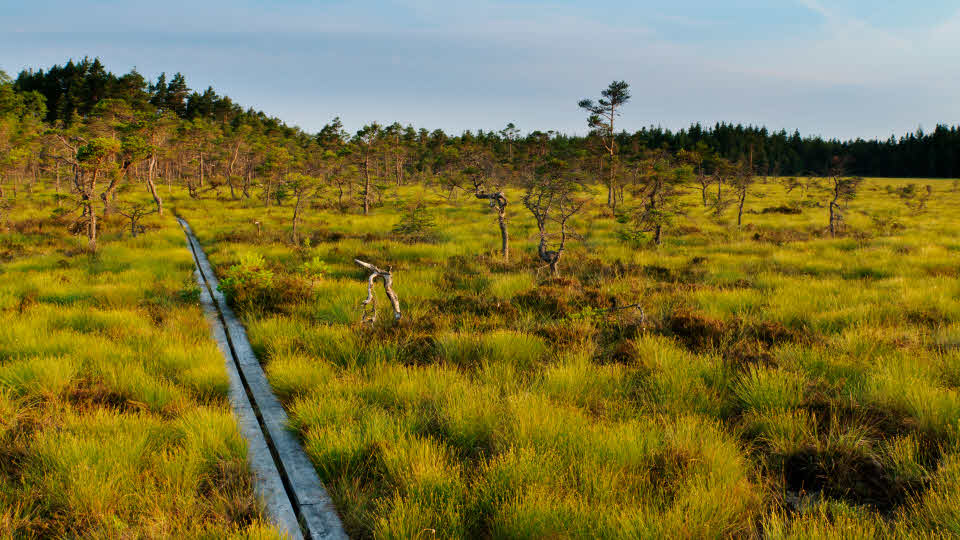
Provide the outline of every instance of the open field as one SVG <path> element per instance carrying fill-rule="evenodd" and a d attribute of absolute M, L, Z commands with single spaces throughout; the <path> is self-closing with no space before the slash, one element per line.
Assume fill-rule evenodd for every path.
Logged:
<path fill-rule="evenodd" d="M 50 216 L 56 202 L 44 192 L 21 199 L 0 239 L 0 417 L 0 538 L 219 538 L 278 537 L 272 526 L 263 521 L 261 506 L 253 494 L 244 444 L 226 400 L 229 379 L 198 304 L 199 292 L 192 275 L 193 263 L 182 232 L 171 217 L 145 219 L 146 233 L 132 240 L 121 221 L 107 222 L 103 248 L 92 257 L 84 251 L 85 243 L 69 235 L 66 226 Z"/>
<path fill-rule="evenodd" d="M 469 192 L 450 202 L 421 187 L 403 187 L 365 217 L 324 205 L 303 210 L 300 245 L 290 246 L 291 205 L 264 208 L 262 200 L 192 199 L 178 189 L 170 203 L 193 227 L 221 276 L 247 276 L 233 296 L 255 348 L 352 536 L 385 538 L 702 537 L 834 538 L 951 536 L 960 534 L 960 200 L 950 181 L 868 179 L 848 212 L 848 229 L 836 239 L 826 234 L 828 200 L 822 185 L 787 192 L 779 182 L 759 183 L 738 231 L 734 209 L 718 221 L 702 211 L 698 193 L 686 195 L 691 211 L 665 232 L 661 247 L 626 240 L 599 200 L 574 221 L 582 239 L 569 244 L 557 278 L 537 272 L 535 225 L 516 191 L 507 191 L 513 258 L 501 261 L 495 216 Z M 381 295 L 379 321 L 361 327 L 358 303 L 366 296 L 366 274 L 352 263 L 355 257 L 392 268 L 404 318 L 394 325 Z M 391 233 L 400 213 L 392 197 L 424 201 L 439 227 L 422 241 L 404 241 Z M 890 190 L 915 182 L 934 186 L 927 211 L 915 214 Z M 189 382 L 176 383 L 183 395 L 198 401 Z M 637 303 L 644 309 L 609 310 Z"/>

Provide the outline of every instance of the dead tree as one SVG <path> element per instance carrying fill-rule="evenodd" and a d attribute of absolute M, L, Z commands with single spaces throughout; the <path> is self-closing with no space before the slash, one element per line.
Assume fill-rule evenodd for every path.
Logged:
<path fill-rule="evenodd" d="M 401 313 L 400 304 L 397 296 L 392 287 L 392 267 L 388 266 L 384 271 L 371 264 L 355 258 L 355 263 L 370 271 L 371 273 L 368 279 L 368 293 L 366 299 L 362 301 L 363 311 L 361 318 L 362 324 L 375 322 L 377 318 L 376 303 L 374 291 L 374 286 L 375 282 L 378 278 L 382 279 L 385 292 L 391 303 L 394 313 L 394 319 L 397 323 L 401 318 Z"/>
<path fill-rule="evenodd" d="M 501 188 L 497 185 L 491 193 L 484 192 L 483 181 L 475 178 L 473 182 L 475 190 L 475 197 L 479 199 L 484 199 L 489 201 L 489 206 L 497 212 L 498 222 L 501 238 L 501 252 L 504 260 L 509 260 L 509 238 L 507 226 L 506 209 L 508 201 Z"/>

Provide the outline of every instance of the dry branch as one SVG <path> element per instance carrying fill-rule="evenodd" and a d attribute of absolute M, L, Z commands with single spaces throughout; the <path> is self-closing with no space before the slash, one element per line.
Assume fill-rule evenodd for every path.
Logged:
<path fill-rule="evenodd" d="M 361 319 L 361 323 L 371 322 L 375 322 L 377 316 L 376 311 L 374 289 L 374 284 L 377 278 L 381 278 L 383 282 L 385 292 L 391 303 L 394 313 L 394 320 L 398 322 L 401 318 L 401 313 L 400 304 L 397 296 L 392 287 L 392 267 L 388 266 L 386 270 L 382 270 L 371 264 L 355 258 L 355 263 L 372 272 L 368 278 L 368 293 L 366 299 L 361 302 L 364 310 Z"/>

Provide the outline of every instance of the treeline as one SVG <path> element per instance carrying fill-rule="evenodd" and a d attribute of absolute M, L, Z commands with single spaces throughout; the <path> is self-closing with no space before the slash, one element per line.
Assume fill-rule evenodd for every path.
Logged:
<path fill-rule="evenodd" d="M 642 129 L 634 134 L 621 133 L 620 138 L 623 147 L 628 144 L 653 148 L 667 147 L 675 151 L 700 147 L 734 161 L 744 158 L 753 150 L 759 170 L 774 175 L 794 175 L 823 174 L 828 170 L 833 156 L 848 156 L 850 160 L 850 172 L 861 176 L 923 178 L 955 178 L 960 176 L 960 126 L 937 125 L 932 133 L 917 132 L 882 140 L 868 140 L 858 139 L 853 141 L 825 140 L 819 137 L 803 137 L 796 131 L 789 135 L 786 131 L 769 132 L 766 128 L 719 123 L 707 129 L 698 124 L 676 132 L 655 127 Z"/>
<path fill-rule="evenodd" d="M 47 70 L 26 70 L 21 72 L 14 82 L 14 91 L 25 94 L 32 93 L 42 96 L 45 101 L 44 121 L 52 125 L 68 126 L 92 113 L 99 101 L 110 99 L 121 100 L 137 111 L 152 110 L 159 114 L 170 112 L 179 118 L 189 120 L 200 117 L 221 122 L 233 122 L 245 116 L 252 116 L 264 121 L 280 122 L 252 109 L 245 111 L 226 96 L 219 96 L 211 86 L 201 93 L 191 90 L 182 74 L 177 72 L 168 81 L 165 73 L 161 74 L 155 82 L 150 83 L 135 69 L 124 75 L 118 76 L 106 70 L 99 59 L 84 58 L 78 62 L 68 61 L 64 66 L 56 65 Z"/>
<path fill-rule="evenodd" d="M 628 154 L 639 155 L 644 148 L 665 148 L 671 151 L 695 150 L 733 161 L 744 159 L 752 150 L 757 170 L 768 175 L 794 175 L 825 174 L 834 155 L 849 156 L 851 172 L 863 176 L 952 178 L 960 175 L 960 127 L 939 125 L 929 134 L 920 130 L 898 138 L 845 141 L 801 136 L 799 132 L 770 131 L 762 127 L 718 123 L 707 127 L 698 124 L 675 132 L 657 127 L 644 128 L 634 133 L 620 132 L 617 136 L 619 146 Z M 159 115 L 170 113 L 183 120 L 203 119 L 232 128 L 244 123 L 261 125 L 268 130 L 296 131 L 261 112 L 243 108 L 226 96 L 219 96 L 211 86 L 202 92 L 191 90 L 182 74 L 176 73 L 168 80 L 164 73 L 151 83 L 135 70 L 119 77 L 108 71 L 98 59 L 86 58 L 42 70 L 20 72 L 13 84 L 14 92 L 31 100 L 30 107 L 38 110 L 42 96 L 43 119 L 47 124 L 68 126 L 92 113 L 99 102 L 106 99 L 122 100 L 136 111 L 151 111 Z M 587 149 L 592 137 L 573 137 L 535 131 L 521 137 L 519 131 L 511 126 L 504 130 L 451 135 L 438 131 L 402 129 L 408 143 L 439 139 L 456 143 L 458 139 L 478 140 L 496 151 L 510 153 L 517 147 L 541 147 L 546 144 L 552 153 Z M 329 126 L 315 137 L 322 139 L 334 126 Z"/>

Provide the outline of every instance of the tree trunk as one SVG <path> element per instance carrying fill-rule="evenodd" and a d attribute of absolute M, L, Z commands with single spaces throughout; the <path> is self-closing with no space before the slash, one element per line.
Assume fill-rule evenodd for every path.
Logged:
<path fill-rule="evenodd" d="M 831 200 L 829 207 L 829 229 L 831 237 L 835 237 L 835 211 L 834 207 L 835 203 Z"/>
<path fill-rule="evenodd" d="M 235 194 L 234 185 L 233 186 L 232 176 L 228 174 L 227 178 L 227 182 L 230 190 L 231 199 L 236 200 L 237 198 Z"/>
<path fill-rule="evenodd" d="M 367 154 L 364 158 L 364 181 L 363 204 L 363 211 L 364 215 L 368 215 L 369 211 L 369 189 L 370 185 L 369 166 L 369 155 Z"/>
<path fill-rule="evenodd" d="M 95 210 L 93 201 L 94 197 L 96 180 L 96 172 L 94 171 L 91 179 L 82 196 L 84 204 L 84 208 L 88 218 L 87 228 L 88 244 L 88 251 L 92 253 L 96 251 L 97 247 L 97 243 L 96 239 L 97 233 L 97 224 Z"/>
<path fill-rule="evenodd" d="M 613 179 L 608 177 L 608 195 L 607 206 L 612 209 L 615 209 L 616 204 L 615 199 L 616 196 L 614 190 Z"/>
<path fill-rule="evenodd" d="M 609 174 L 608 187 L 608 204 L 612 210 L 615 210 L 617 203 L 616 174 L 615 152 L 612 141 L 611 141 Z"/>
<path fill-rule="evenodd" d="M 148 165 L 148 169 L 147 180 L 148 188 L 157 206 L 157 211 L 159 215 L 163 216 L 163 204 L 155 185 L 153 176 L 156 163 L 155 157 L 152 157 Z"/>
<path fill-rule="evenodd" d="M 236 200 L 237 198 L 235 194 L 234 187 L 232 179 L 235 164 L 238 158 L 240 144 L 240 140 L 238 137 L 238 141 L 234 151 L 233 156 L 228 166 L 227 175 L 227 179 L 230 189 L 231 199 Z"/>
<path fill-rule="evenodd" d="M 558 265 L 562 252 L 562 243 L 560 248 L 556 251 L 551 251 L 546 249 L 546 241 L 545 231 L 541 225 L 541 238 L 538 247 L 538 255 L 543 262 L 546 262 L 550 269 L 552 275 L 555 277 L 559 277 L 559 270 Z"/>
<path fill-rule="evenodd" d="M 836 231 L 835 223 L 837 219 L 837 202 L 839 198 L 840 189 L 837 180 L 834 180 L 834 196 L 829 205 L 829 215 L 830 219 L 829 226 L 831 237 L 835 237 Z"/>
<path fill-rule="evenodd" d="M 506 218 L 503 212 L 500 212 L 498 216 L 498 222 L 501 234 L 502 254 L 505 260 L 509 260 L 509 236 L 506 222 Z"/>
<path fill-rule="evenodd" d="M 294 209 L 292 221 L 292 239 L 294 246 L 299 245 L 298 231 L 297 231 L 302 198 L 302 192 L 298 192 L 296 195 L 296 199 Z"/>
<path fill-rule="evenodd" d="M 739 198 L 738 212 L 738 216 L 737 223 L 739 229 L 742 224 L 742 217 L 744 205 L 745 204 L 746 192 L 742 192 Z"/>
<path fill-rule="evenodd" d="M 400 159 L 399 154 L 396 157 L 395 167 L 396 183 L 398 187 L 402 185 L 403 177 L 403 161 Z"/>
<path fill-rule="evenodd" d="M 87 229 L 88 237 L 88 249 L 91 253 L 96 251 L 97 247 L 96 234 L 97 236 L 97 225 L 95 211 L 90 197 L 85 197 L 88 214 L 88 225 Z"/>
<path fill-rule="evenodd" d="M 58 208 L 61 207 L 60 184 L 60 164 L 58 161 L 56 165 L 55 180 L 55 195 L 57 203 Z"/>

